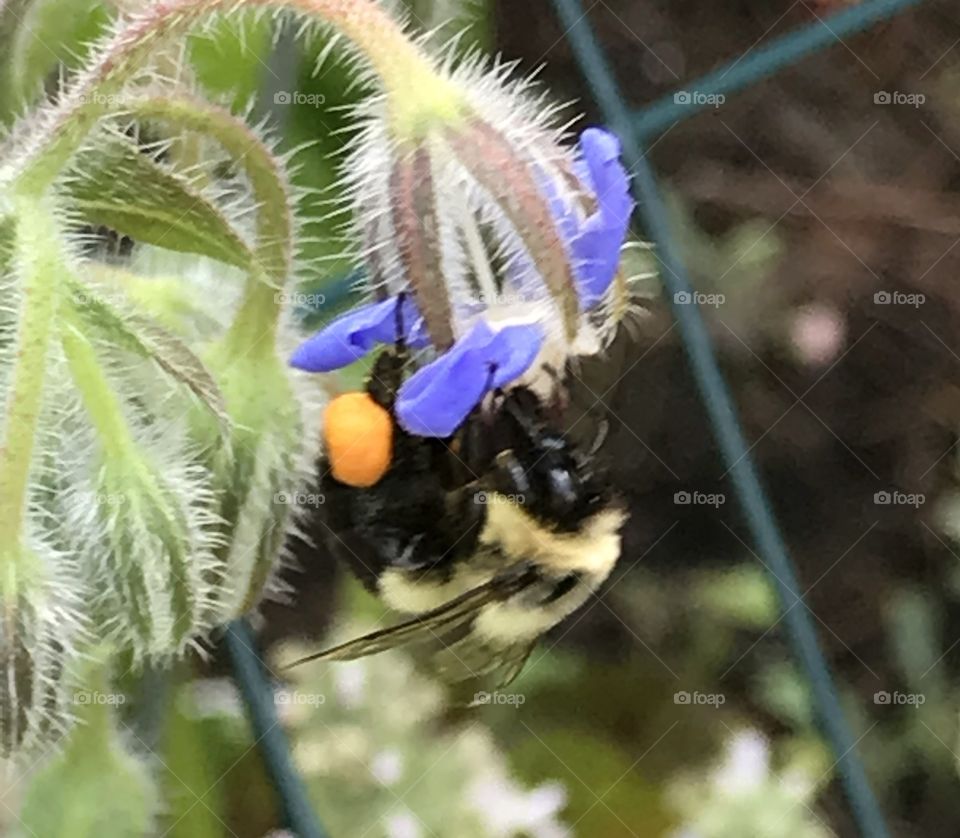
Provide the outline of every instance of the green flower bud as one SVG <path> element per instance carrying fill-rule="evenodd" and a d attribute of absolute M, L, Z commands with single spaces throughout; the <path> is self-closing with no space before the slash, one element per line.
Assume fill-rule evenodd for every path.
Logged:
<path fill-rule="evenodd" d="M 160 659 L 182 651 L 196 637 L 211 627 L 204 621 L 210 594 L 210 576 L 215 570 L 216 519 L 212 482 L 187 434 L 182 417 L 192 408 L 184 387 L 171 382 L 157 366 L 109 344 L 97 345 L 73 323 L 66 324 L 62 339 L 73 381 L 85 407 L 88 424 L 76 427 L 73 455 L 66 460 L 70 482 L 63 490 L 69 542 L 76 554 L 84 557 L 93 597 L 90 607 L 99 633 L 122 649 L 129 649 L 135 659 Z"/>

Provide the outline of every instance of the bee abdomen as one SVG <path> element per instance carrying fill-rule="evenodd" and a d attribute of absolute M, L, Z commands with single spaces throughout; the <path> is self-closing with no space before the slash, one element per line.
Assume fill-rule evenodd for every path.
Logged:
<path fill-rule="evenodd" d="M 574 571 L 564 576 L 553 584 L 551 589 L 543 601 L 544 606 L 555 602 L 573 590 L 583 578 L 579 572 Z"/>

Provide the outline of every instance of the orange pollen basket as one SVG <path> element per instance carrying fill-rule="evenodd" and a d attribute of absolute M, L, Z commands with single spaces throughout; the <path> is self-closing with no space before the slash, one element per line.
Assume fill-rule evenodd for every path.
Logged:
<path fill-rule="evenodd" d="M 393 445 L 394 423 L 388 411 L 374 401 L 367 392 L 353 392 L 336 397 L 326 408 L 323 427 L 325 449 L 333 475 L 340 483 L 359 488 L 368 488 L 376 484 L 385 475 L 391 464 Z"/>

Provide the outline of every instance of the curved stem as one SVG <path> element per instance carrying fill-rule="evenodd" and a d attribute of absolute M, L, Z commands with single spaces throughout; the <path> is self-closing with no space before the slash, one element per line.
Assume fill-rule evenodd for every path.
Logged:
<path fill-rule="evenodd" d="M 137 101 L 131 109 L 136 116 L 167 121 L 180 127 L 212 137 L 245 172 L 249 180 L 258 211 L 256 215 L 256 254 L 259 267 L 269 278 L 272 285 L 282 287 L 290 272 L 293 258 L 293 221 L 289 188 L 281 166 L 266 144 L 249 125 L 226 109 L 200 99 L 177 94 L 151 96 Z"/>
<path fill-rule="evenodd" d="M 156 3 L 115 34 L 97 53 L 97 59 L 50 111 L 24 155 L 14 163 L 13 179 L 24 188 L 39 193 L 52 183 L 98 120 L 114 109 L 115 96 L 125 82 L 139 72 L 158 48 L 188 34 L 194 27 L 221 13 L 267 8 L 291 10 L 329 24 L 345 36 L 367 62 L 386 93 L 391 120 L 400 137 L 418 132 L 422 123 L 438 116 L 451 117 L 460 111 L 460 98 L 454 86 L 437 73 L 432 62 L 406 34 L 398 23 L 374 0 L 174 0 Z"/>
<path fill-rule="evenodd" d="M 59 284 L 63 266 L 62 244 L 54 210 L 51 204 L 16 195 L 13 204 L 17 219 L 15 246 L 15 265 L 21 280 L 21 294 L 17 336 L 12 350 L 13 368 L 0 422 L 0 540 L 2 553 L 19 554 L 27 508 L 29 476 L 33 461 L 37 429 L 42 406 L 48 348 L 59 301 Z M 15 564 L 4 562 L 2 582 L 4 595 L 12 594 L 11 586 L 15 584 Z"/>
<path fill-rule="evenodd" d="M 138 101 L 134 108 L 135 115 L 169 121 L 185 128 L 213 137 L 246 172 L 258 208 L 256 227 L 256 261 L 248 281 L 240 311 L 231 326 L 225 340 L 235 352 L 242 354 L 250 349 L 252 335 L 272 352 L 281 309 L 280 298 L 275 290 L 283 287 L 291 273 L 293 258 L 293 219 L 288 186 L 282 169 L 265 144 L 247 124 L 228 111 L 207 102 L 178 94 L 174 96 L 157 96 Z"/>

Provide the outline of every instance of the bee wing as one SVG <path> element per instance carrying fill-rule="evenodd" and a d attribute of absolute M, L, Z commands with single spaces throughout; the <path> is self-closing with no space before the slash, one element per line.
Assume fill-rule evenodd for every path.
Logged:
<path fill-rule="evenodd" d="M 525 646 L 519 645 L 512 647 L 509 655 L 502 658 L 501 666 L 497 669 L 496 684 L 497 689 L 507 686 L 520 674 L 537 643 L 532 643 Z"/>
<path fill-rule="evenodd" d="M 466 638 L 458 643 L 452 644 L 431 659 L 431 667 L 440 679 L 449 685 L 457 685 L 454 695 L 455 700 L 468 705 L 476 703 L 476 691 L 498 690 L 508 685 L 519 675 L 537 642 L 523 642 L 506 647 L 494 648 L 485 645 L 472 638 Z M 469 699 L 472 692 L 475 699 Z"/>
<path fill-rule="evenodd" d="M 375 631 L 334 647 L 299 659 L 286 668 L 290 668 L 315 660 L 353 660 L 411 643 L 425 641 L 439 641 L 446 647 L 443 637 L 463 637 L 469 633 L 470 624 L 479 610 L 489 604 L 505 600 L 533 584 L 538 578 L 526 563 L 513 566 L 484 584 L 470 590 L 439 607 L 384 629 Z"/>

